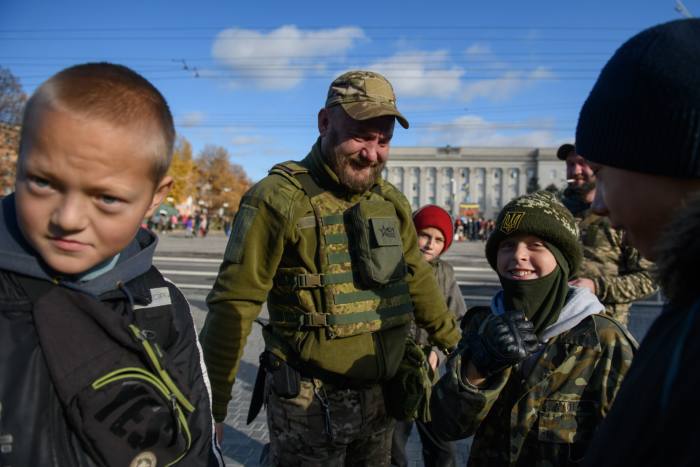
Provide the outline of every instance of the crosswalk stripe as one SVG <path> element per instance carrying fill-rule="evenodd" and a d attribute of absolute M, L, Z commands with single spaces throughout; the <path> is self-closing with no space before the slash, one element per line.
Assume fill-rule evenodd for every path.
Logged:
<path fill-rule="evenodd" d="M 181 262 L 204 263 L 212 263 L 219 264 L 223 261 L 221 259 L 199 258 L 186 257 L 154 256 L 153 260 L 157 262 Z"/>
<path fill-rule="evenodd" d="M 457 272 L 487 272 L 495 275 L 495 272 L 489 267 L 484 267 L 464 266 L 454 266 L 453 269 Z"/>
<path fill-rule="evenodd" d="M 178 270 L 158 269 L 164 275 L 183 275 L 188 276 L 211 277 L 216 277 L 219 273 L 216 271 L 209 272 L 207 271 L 198 271 Z"/>

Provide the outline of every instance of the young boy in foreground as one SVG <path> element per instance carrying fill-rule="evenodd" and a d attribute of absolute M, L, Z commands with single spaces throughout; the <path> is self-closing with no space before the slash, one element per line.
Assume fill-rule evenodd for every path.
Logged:
<path fill-rule="evenodd" d="M 169 190 L 173 180 L 166 175 L 172 154 L 174 130 L 171 113 L 162 95 L 147 80 L 125 67 L 102 62 L 66 68 L 41 85 L 28 101 L 23 120 L 15 193 L 3 199 L 0 217 L 0 431 L 3 441 L 0 464 L 18 466 L 63 466 L 220 465 L 213 438 L 210 398 L 189 306 L 180 291 L 151 265 L 157 238 L 139 227 L 143 218 L 152 214 Z"/>
<path fill-rule="evenodd" d="M 538 192 L 514 199 L 504 207 L 486 244 L 486 257 L 498 275 L 503 288 L 493 299 L 490 307 L 477 307 L 469 310 L 463 320 L 464 334 L 457 351 L 448 363 L 448 372 L 435 387 L 431 404 L 433 429 L 444 439 L 457 439 L 475 435 L 470 454 L 469 466 L 496 465 L 532 466 L 539 465 L 572 466 L 580 462 L 596 428 L 608 411 L 630 365 L 636 344 L 623 327 L 611 318 L 602 316 L 603 306 L 589 289 L 569 286 L 568 282 L 580 264 L 582 257 L 575 221 L 567 209 L 548 192 Z"/>

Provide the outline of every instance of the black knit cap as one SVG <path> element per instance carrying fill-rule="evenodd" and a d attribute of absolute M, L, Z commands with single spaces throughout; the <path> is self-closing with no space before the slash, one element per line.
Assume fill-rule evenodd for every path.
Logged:
<path fill-rule="evenodd" d="M 508 237 L 520 234 L 533 235 L 554 246 L 559 250 L 568 263 L 569 277 L 573 277 L 582 261 L 582 248 L 580 244 L 577 224 L 571 213 L 552 193 L 545 191 L 539 191 L 516 198 L 504 206 L 496 221 L 495 229 L 488 239 L 486 245 L 486 256 L 492 268 L 497 271 L 497 254 L 499 244 Z"/>
<path fill-rule="evenodd" d="M 619 48 L 604 68 L 581 110 L 576 133 L 576 151 L 587 160 L 618 168 L 639 172 L 682 178 L 700 178 L 700 19 L 684 19 L 655 26 L 634 36 Z"/>

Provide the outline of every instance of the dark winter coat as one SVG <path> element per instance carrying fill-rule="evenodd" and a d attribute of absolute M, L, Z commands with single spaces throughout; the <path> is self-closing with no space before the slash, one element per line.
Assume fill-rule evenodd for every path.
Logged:
<path fill-rule="evenodd" d="M 34 305 L 45 290 L 51 290 L 51 274 L 23 239 L 16 226 L 13 195 L 3 199 L 0 214 L 0 466 L 82 467 L 111 463 L 108 459 L 101 462 L 91 457 L 66 413 L 47 363 L 48 355 L 44 353 L 35 321 Z M 135 311 L 160 324 L 166 324 L 162 346 L 173 370 L 173 377 L 195 409 L 186 416 L 192 437 L 191 449 L 178 465 L 197 466 L 223 465 L 213 439 L 213 431 L 208 384 L 188 303 L 176 286 L 163 280 L 151 265 L 157 239 L 149 232 L 141 229 L 133 242 L 122 251 L 115 267 L 92 281 L 63 283 L 69 294 L 81 307 L 66 309 L 66 302 L 55 303 L 55 310 L 46 307 L 60 323 L 60 312 L 80 313 L 84 309 L 97 306 L 101 312 L 108 310 L 125 320 L 125 327 Z M 79 344 L 88 340 L 86 336 L 76 333 L 70 340 L 77 343 L 73 350 L 98 353 L 94 346 Z M 130 431 L 128 424 L 124 424 L 123 443 L 143 440 L 142 434 Z M 39 288 L 30 289 L 22 277 L 38 279 Z M 171 306 L 163 306 L 167 299 L 153 300 L 154 289 L 171 302 Z M 155 316 L 165 310 L 172 316 L 165 321 Z M 60 332 L 74 332 L 68 327 L 62 327 Z"/>
<path fill-rule="evenodd" d="M 697 446 L 700 415 L 700 372 L 697 365 L 700 360 L 700 290 L 697 286 L 697 269 L 700 258 L 700 197 L 696 197 L 676 217 L 664 238 L 657 254 L 658 277 L 663 291 L 669 301 L 646 335 L 609 415 L 598 431 L 585 460 L 584 466 L 604 467 L 636 465 L 651 466 L 700 466 L 700 451 Z"/>

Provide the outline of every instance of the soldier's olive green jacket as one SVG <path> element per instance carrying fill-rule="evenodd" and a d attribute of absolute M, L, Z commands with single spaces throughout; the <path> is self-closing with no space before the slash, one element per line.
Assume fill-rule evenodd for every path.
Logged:
<path fill-rule="evenodd" d="M 624 324 L 628 322 L 628 314 L 631 302 L 648 296 L 656 292 L 657 287 L 650 273 L 653 265 L 650 261 L 643 259 L 637 250 L 624 242 L 620 231 L 613 228 L 608 218 L 599 216 L 592 212 L 587 204 L 582 204 L 565 190 L 563 202 L 571 211 L 578 223 L 584 254 L 584 260 L 577 277 L 588 278 L 595 282 L 597 296 L 605 306 L 605 312 Z"/>
<path fill-rule="evenodd" d="M 301 189 L 284 176 L 271 174 L 252 187 L 243 198 L 215 285 L 207 299 L 209 311 L 201 336 L 205 360 L 212 385 L 214 419 L 223 420 L 240 359 L 254 319 L 258 316 L 272 286 L 277 269 L 300 267 L 300 272 L 319 273 L 317 262 L 318 239 L 316 229 L 305 226 L 302 220 L 314 216 L 309 199 Z M 274 327 L 274 339 L 282 338 L 296 356 L 311 363 L 322 359 L 347 378 L 371 382 L 385 380 L 392 375 L 402 357 L 408 325 L 403 325 L 382 331 L 340 338 L 330 338 L 322 327 L 302 332 Z M 460 338 L 454 318 L 448 312 L 430 267 L 421 257 L 408 203 L 404 196 L 388 182 L 381 179 L 377 182 L 383 196 L 394 204 L 400 223 L 400 233 L 408 272 L 406 279 L 414 306 L 415 321 L 430 332 L 433 343 L 443 349 L 454 347 Z M 357 201 L 370 194 L 351 194 L 340 185 L 337 177 L 323 161 L 318 140 L 310 153 L 300 164 L 309 169 L 320 186 L 349 201 Z M 303 300 L 289 291 L 290 306 L 295 307 L 302 313 L 323 312 L 316 309 L 321 299 Z"/>
<path fill-rule="evenodd" d="M 574 327 L 550 339 L 542 351 L 520 365 L 493 376 L 481 387 L 477 388 L 458 377 L 462 359 L 458 352 L 448 360 L 448 372 L 435 386 L 431 403 L 433 425 L 436 432 L 447 439 L 459 439 L 475 435 L 470 454 L 469 466 L 520 466 L 525 467 L 554 466 L 576 466 L 582 458 L 595 429 L 608 412 L 632 360 L 634 342 L 618 323 L 606 317 L 594 314 L 586 317 Z M 491 310 L 485 307 L 470 309 L 464 319 L 467 330 L 474 326 L 478 326 Z"/>

